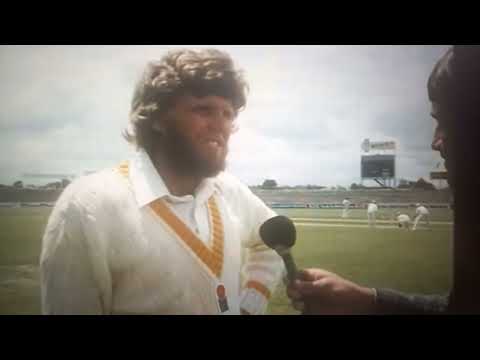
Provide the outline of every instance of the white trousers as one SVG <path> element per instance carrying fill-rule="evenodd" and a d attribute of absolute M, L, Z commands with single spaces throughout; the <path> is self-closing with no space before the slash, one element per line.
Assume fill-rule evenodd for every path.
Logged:
<path fill-rule="evenodd" d="M 376 223 L 376 213 L 374 212 L 369 212 L 368 214 L 367 212 L 368 219 L 368 223 L 370 227 L 375 227 Z"/>
<path fill-rule="evenodd" d="M 417 215 L 414 221 L 413 227 L 412 230 L 416 230 L 416 228 L 421 219 L 424 217 L 428 227 L 430 226 L 429 221 L 428 215 L 422 214 L 418 214 L 420 215 Z"/>

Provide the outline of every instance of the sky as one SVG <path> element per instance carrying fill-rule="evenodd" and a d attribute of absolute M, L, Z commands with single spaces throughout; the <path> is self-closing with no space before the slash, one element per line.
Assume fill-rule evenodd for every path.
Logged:
<path fill-rule="evenodd" d="M 396 141 L 396 177 L 415 180 L 421 177 L 428 179 L 430 171 L 443 170 L 440 156 L 431 150 L 430 145 L 434 128 L 426 88 L 427 79 L 436 61 L 449 47 L 445 45 L 425 46 L 374 45 L 336 46 L 197 46 L 45 46 L 0 46 L 0 183 L 10 185 L 16 180 L 23 180 L 25 184 L 45 183 L 50 180 L 21 177 L 26 173 L 70 174 L 78 176 L 86 172 L 114 166 L 131 156 L 134 150 L 122 137 L 121 133 L 128 124 L 129 108 L 134 86 L 148 61 L 159 59 L 168 49 L 212 47 L 228 52 L 238 67 L 244 71 L 250 89 L 246 108 L 237 118 L 239 129 L 231 138 L 227 170 L 249 185 L 259 185 L 267 178 L 276 180 L 279 185 L 302 185 L 345 186 L 360 182 L 361 143 L 366 137 L 373 141 Z"/>

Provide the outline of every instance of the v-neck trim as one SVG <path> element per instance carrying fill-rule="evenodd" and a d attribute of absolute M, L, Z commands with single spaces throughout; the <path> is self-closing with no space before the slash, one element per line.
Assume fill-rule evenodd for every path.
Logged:
<path fill-rule="evenodd" d="M 208 200 L 209 218 L 211 225 L 210 239 L 211 247 L 207 245 L 193 233 L 190 229 L 168 206 L 162 199 L 158 199 L 149 204 L 150 208 L 162 219 L 189 248 L 203 264 L 207 266 L 212 273 L 219 279 L 221 275 L 223 266 L 224 236 L 223 225 L 217 205 L 212 195 Z"/>
<path fill-rule="evenodd" d="M 199 237 L 195 235 L 189 227 L 174 213 L 163 199 L 159 198 L 147 204 L 154 212 L 177 236 L 196 256 L 196 258 L 206 266 L 215 277 L 220 278 L 223 269 L 224 253 L 224 227 L 218 206 L 212 193 L 207 202 L 208 210 L 208 216 L 210 224 L 210 238 L 209 245 L 205 244 Z M 119 173 L 128 179 L 129 171 L 129 166 L 128 162 L 124 162 L 119 167 Z"/>

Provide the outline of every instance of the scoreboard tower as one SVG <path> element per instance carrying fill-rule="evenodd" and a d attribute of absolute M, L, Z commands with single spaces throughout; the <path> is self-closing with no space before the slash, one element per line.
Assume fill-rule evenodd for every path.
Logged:
<path fill-rule="evenodd" d="M 368 139 L 366 139 L 361 143 L 361 148 L 363 152 L 361 156 L 361 184 L 363 185 L 363 180 L 373 180 L 383 187 L 396 187 L 396 144 L 394 141 L 372 142 Z"/>

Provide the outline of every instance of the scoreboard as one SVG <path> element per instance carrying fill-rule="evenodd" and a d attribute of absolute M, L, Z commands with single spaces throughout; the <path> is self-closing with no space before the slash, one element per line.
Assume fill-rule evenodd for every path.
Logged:
<path fill-rule="evenodd" d="M 362 155 L 361 158 L 361 178 L 395 178 L 395 155 Z"/>

